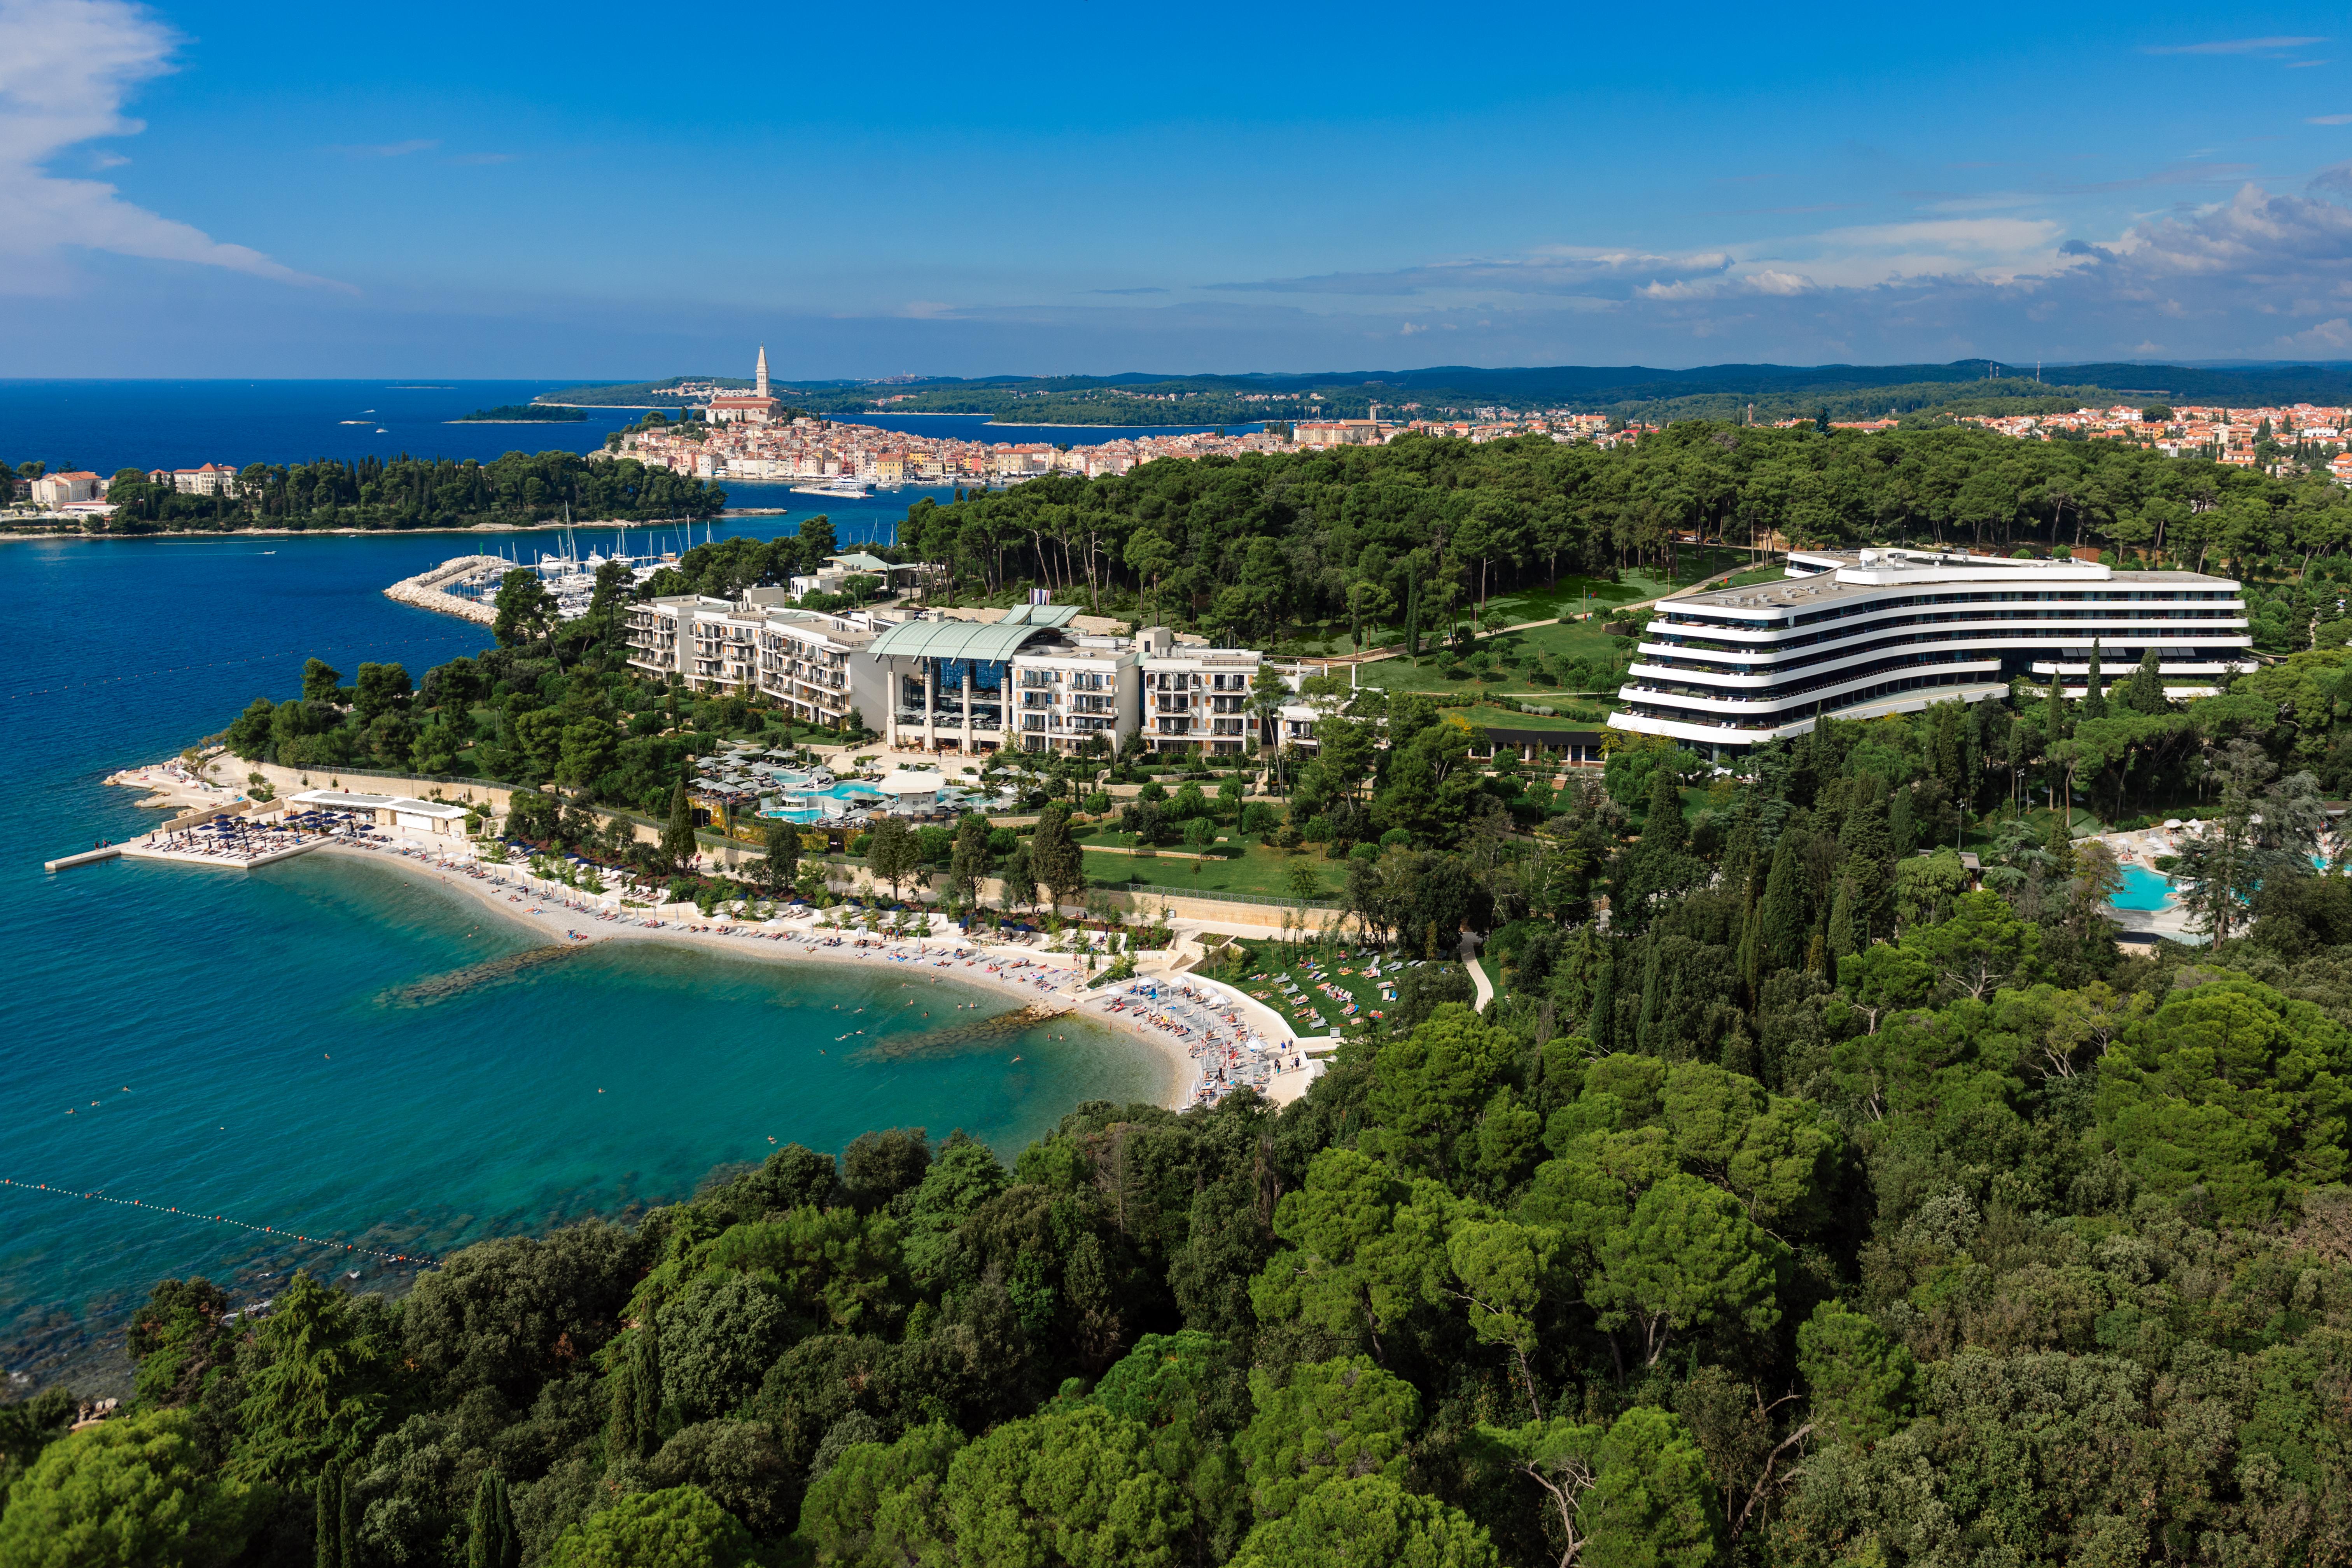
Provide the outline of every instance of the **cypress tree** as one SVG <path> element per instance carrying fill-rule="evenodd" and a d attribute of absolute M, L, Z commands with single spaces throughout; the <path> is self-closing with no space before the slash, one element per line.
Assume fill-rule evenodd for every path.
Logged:
<path fill-rule="evenodd" d="M 681 781 L 674 790 L 668 823 L 661 838 L 661 849 L 664 859 L 675 869 L 682 868 L 691 862 L 697 851 L 691 806 L 685 783 Z"/>
<path fill-rule="evenodd" d="M 1679 852 L 1686 844 L 1686 829 L 1678 782 L 1666 760 L 1663 756 L 1653 773 L 1643 831 L 1643 847 L 1659 855 Z"/>
<path fill-rule="evenodd" d="M 345 1561 L 341 1552 L 341 1473 L 340 1465 L 330 1462 L 319 1478 L 317 1485 L 314 1531 L 316 1568 L 345 1568 Z"/>
<path fill-rule="evenodd" d="M 493 1469 L 485 1471 L 479 1479 L 469 1519 L 467 1568 L 520 1568 L 520 1545 L 503 1475 Z"/>
<path fill-rule="evenodd" d="M 2145 651 L 2142 658 L 2120 696 L 2122 700 L 2140 714 L 2152 716 L 2166 711 L 2167 700 L 2160 671 L 2158 651 L 2151 646 Z"/>
<path fill-rule="evenodd" d="M 1605 1056 L 1616 1050 L 1615 1026 L 1614 943 L 1604 939 L 1601 943 L 1591 1010 L 1586 1032 L 1592 1041 L 1597 1054 Z"/>
<path fill-rule="evenodd" d="M 1642 1050 L 1652 1055 L 1664 1055 L 1664 1042 L 1659 1020 L 1662 984 L 1660 953 L 1656 931 L 1653 926 L 1646 938 L 1643 982 L 1635 1037 Z"/>
<path fill-rule="evenodd" d="M 2106 700 L 2103 689 L 2099 641 L 2095 637 L 2089 657 L 2085 694 L 2082 706 L 2082 716 L 2086 719 L 2098 719 L 2107 715 Z"/>
<path fill-rule="evenodd" d="M 634 1425 L 637 1456 L 649 1459 L 660 1447 L 659 1416 L 662 1393 L 658 1335 L 650 1322 L 640 1329 L 635 1346 L 635 1390 L 637 1401 Z"/>
<path fill-rule="evenodd" d="M 613 1458 L 637 1451 L 636 1422 L 637 1402 L 635 1346 L 630 1354 L 617 1358 L 609 1384 L 610 1413 L 607 1436 L 607 1455 Z M 651 1333 L 650 1327 L 640 1327 L 638 1333 Z"/>
<path fill-rule="evenodd" d="M 360 1561 L 357 1549 L 362 1510 L 360 1500 L 353 1493 L 347 1470 L 339 1471 L 337 1483 L 338 1501 L 337 1532 L 339 1561 L 342 1568 L 356 1568 Z"/>
<path fill-rule="evenodd" d="M 1793 844 L 1796 834 L 1786 834 L 1777 845 L 1767 881 L 1759 919 L 1759 950 L 1762 970 L 1774 971 L 1799 966 L 1804 960 L 1806 936 L 1811 923 L 1808 902 L 1805 872 Z"/>
<path fill-rule="evenodd" d="M 1855 901 L 1851 876 L 1840 876 L 1833 900 L 1827 937 L 1827 952 L 1831 963 L 1858 950 L 1853 907 Z"/>

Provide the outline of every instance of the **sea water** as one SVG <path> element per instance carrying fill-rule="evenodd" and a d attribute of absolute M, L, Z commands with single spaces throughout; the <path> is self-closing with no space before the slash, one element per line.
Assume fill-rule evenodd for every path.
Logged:
<path fill-rule="evenodd" d="M 60 1190 L 0 1187 L 0 1365 L 35 1379 L 120 1384 L 119 1330 L 154 1279 L 203 1273 L 250 1300 L 269 1294 L 297 1264 L 397 1287 L 403 1273 L 343 1245 L 437 1256 L 468 1242 L 684 1197 L 714 1165 L 758 1160 L 786 1142 L 835 1152 L 861 1130 L 902 1125 L 968 1130 L 1010 1155 L 1081 1100 L 1164 1097 L 1166 1065 L 1142 1044 L 1080 1021 L 993 1036 L 972 1022 L 1011 1011 L 1011 998 L 928 980 L 938 972 L 767 963 L 649 943 L 607 943 L 537 966 L 500 963 L 537 941 L 467 897 L 391 868 L 310 856 L 248 873 L 120 860 L 46 875 L 41 861 L 140 832 L 160 817 L 101 779 L 119 766 L 158 760 L 222 726 L 255 695 L 289 696 L 311 653 L 350 676 L 361 659 L 402 661 L 413 674 L 482 645 L 479 627 L 384 600 L 383 586 L 458 550 L 550 548 L 542 533 L 0 542 L 0 622 L 9 628 L 0 709 L 0 1176 Z M 321 1246 L 63 1194 L 128 1198 L 321 1238 Z M 720 531 L 788 533 L 806 512 Z M 887 530 L 880 506 L 845 541 Z"/>

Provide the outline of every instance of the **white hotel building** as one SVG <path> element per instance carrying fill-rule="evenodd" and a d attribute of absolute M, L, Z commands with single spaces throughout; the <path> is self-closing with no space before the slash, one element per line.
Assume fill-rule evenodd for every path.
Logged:
<path fill-rule="evenodd" d="M 2079 696 L 2095 642 L 2106 683 L 2126 677 L 2152 647 L 2171 696 L 2206 694 L 2225 670 L 2252 668 L 2245 606 L 2237 582 L 2194 573 L 2119 571 L 2092 562 L 2018 560 L 1896 549 L 1790 552 L 1786 582 L 1718 590 L 1660 602 L 1640 645 L 1611 726 L 1665 737 L 1714 754 L 1807 732 L 1820 715 L 1852 720 L 1920 710 L 1937 700 L 1974 701 L 2001 694 L 2021 676 L 2045 685 L 2054 672 Z"/>
<path fill-rule="evenodd" d="M 828 614 L 791 607 L 784 589 L 751 589 L 739 601 L 688 595 L 655 598 L 628 607 L 626 631 L 631 666 L 699 691 L 751 693 L 789 707 L 797 721 L 836 726 L 854 712 L 894 747 L 975 754 L 1003 749 L 1074 752 L 1097 739 L 1115 749 L 1137 735 L 1152 752 L 1240 753 L 1254 729 L 1246 704 L 1264 657 L 1258 651 L 1180 644 L 1167 628 L 1150 627 L 1131 638 L 1082 632 L 1072 606 L 1021 605 L 991 622 L 892 608 Z"/>

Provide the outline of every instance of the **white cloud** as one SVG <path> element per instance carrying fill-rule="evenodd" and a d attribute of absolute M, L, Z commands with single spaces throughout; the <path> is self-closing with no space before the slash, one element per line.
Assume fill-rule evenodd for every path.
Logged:
<path fill-rule="evenodd" d="M 2308 117 L 2305 122 L 2313 125 L 2332 126 L 2352 124 L 2352 114 L 2332 114 L 2323 116 Z"/>
<path fill-rule="evenodd" d="M 325 284 L 247 247 L 214 240 L 201 230 L 128 203 L 110 183 L 55 176 L 45 166 L 57 153 L 95 139 L 137 134 L 145 127 L 121 111 L 133 87 L 167 70 L 175 36 L 149 12 L 119 0 L 0 0 L 0 278 L 10 291 L 25 292 L 63 286 L 62 253 L 76 247 L 132 257 L 212 266 L 289 283 Z"/>
<path fill-rule="evenodd" d="M 2278 341 L 2280 347 L 2294 353 L 2322 352 L 2352 350 L 2352 321 L 2342 316 L 2317 323 L 2299 332 L 2282 336 Z"/>
<path fill-rule="evenodd" d="M 442 143 L 436 139 L 412 139 L 394 142 L 380 144 L 341 145 L 331 147 L 327 150 L 358 157 L 395 158 L 438 148 Z"/>
<path fill-rule="evenodd" d="M 2226 55 L 2265 54 L 2330 41 L 2322 37 L 2264 37 L 2205 42 L 2187 45 L 2148 47 L 2144 52 L 2154 55 Z"/>

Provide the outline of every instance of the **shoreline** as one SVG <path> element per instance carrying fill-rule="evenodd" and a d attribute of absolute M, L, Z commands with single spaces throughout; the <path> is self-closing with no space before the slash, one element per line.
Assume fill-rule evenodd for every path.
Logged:
<path fill-rule="evenodd" d="M 1049 955 L 956 937 L 909 938 L 892 942 L 868 935 L 868 948 L 816 946 L 811 939 L 822 931 L 812 921 L 777 923 L 726 922 L 742 936 L 666 925 L 660 930 L 600 918 L 587 909 L 568 907 L 513 884 L 499 885 L 496 867 L 482 866 L 482 880 L 466 873 L 472 862 L 426 860 L 392 849 L 363 848 L 337 841 L 314 852 L 328 858 L 394 867 L 416 879 L 471 899 L 539 937 L 567 946 L 607 941 L 660 942 L 749 960 L 780 963 L 814 963 L 870 970 L 879 967 L 946 969 L 943 978 L 1015 999 L 1030 1008 L 1050 1004 L 1142 1045 L 1164 1069 L 1157 1103 L 1179 1111 L 1190 1105 L 1200 1066 L 1175 1038 L 1097 1005 L 1113 998 L 1103 994 L 1072 995 L 1062 988 L 1082 973 L 1074 965 L 1045 963 Z M 1038 974 L 1018 979 L 984 967 L 991 963 L 1032 966 Z M 946 954 L 960 949 L 978 955 L 971 961 L 950 961 Z M 912 950 L 922 957 L 892 957 L 893 951 Z M 841 932 L 845 943 L 856 941 L 859 933 Z"/>
<path fill-rule="evenodd" d="M 607 520 L 521 523 L 486 523 L 464 526 L 398 529 L 331 528 L 293 529 L 165 530 L 142 533 L 90 533 L 83 531 L 0 532 L 0 542 L 65 541 L 97 542 L 137 542 L 171 540 L 215 540 L 239 538 L 359 537 L 406 538 L 431 535 L 456 535 L 563 531 L 567 529 L 647 529 L 708 523 L 716 518 L 667 518 L 649 520 Z M 750 509 L 741 512 L 724 508 L 718 518 L 732 515 L 788 515 L 790 509 Z"/>

